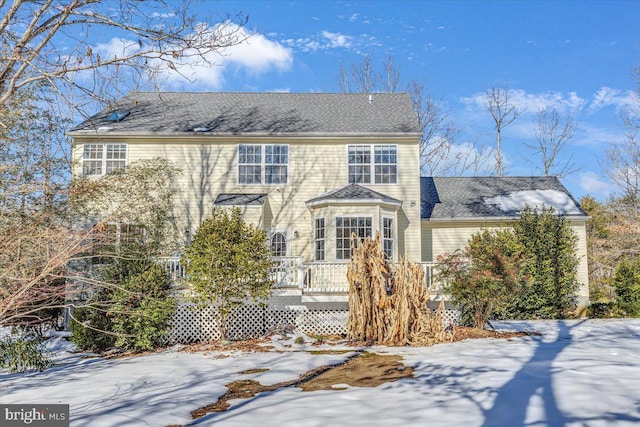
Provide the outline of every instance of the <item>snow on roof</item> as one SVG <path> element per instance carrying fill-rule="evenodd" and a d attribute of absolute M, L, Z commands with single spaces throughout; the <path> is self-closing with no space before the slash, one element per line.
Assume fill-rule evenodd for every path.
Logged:
<path fill-rule="evenodd" d="M 569 215 L 581 215 L 583 214 L 568 194 L 558 190 L 546 189 L 548 190 L 526 190 L 513 192 L 503 195 L 485 199 L 485 204 L 489 205 L 493 205 L 504 211 L 513 211 L 520 212 L 527 206 L 534 208 L 551 207 L 558 213 Z"/>

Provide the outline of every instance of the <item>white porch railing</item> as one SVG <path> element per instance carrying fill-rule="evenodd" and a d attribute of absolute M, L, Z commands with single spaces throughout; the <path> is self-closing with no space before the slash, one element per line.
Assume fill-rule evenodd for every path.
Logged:
<path fill-rule="evenodd" d="M 349 287 L 346 275 L 348 266 L 348 263 L 311 263 L 304 266 L 306 276 L 303 289 L 307 292 L 316 293 L 348 293 Z M 424 270 L 424 285 L 433 293 L 442 293 L 442 286 L 435 281 L 435 275 L 436 263 L 432 262 L 422 262 Z"/>
<path fill-rule="evenodd" d="M 303 290 L 307 292 L 316 293 L 348 293 L 349 289 L 349 285 L 347 279 L 347 273 L 348 263 L 310 263 L 305 266 L 306 277 L 305 278 Z"/>
<path fill-rule="evenodd" d="M 302 288 L 304 279 L 304 266 L 302 257 L 279 257 L 274 259 L 276 263 L 272 270 L 271 277 L 274 282 L 274 287 L 293 287 Z"/>
<path fill-rule="evenodd" d="M 303 257 L 277 257 L 275 266 L 272 271 L 272 278 L 275 282 L 274 287 L 283 288 L 300 288 L 306 293 L 348 293 L 349 287 L 346 275 L 349 263 L 303 263 Z M 165 266 L 172 280 L 176 283 L 185 278 L 184 268 L 180 263 L 180 257 L 163 257 L 158 260 Z M 422 262 L 424 270 L 424 284 L 433 293 L 442 293 L 442 286 L 435 281 L 435 272 L 436 264 L 432 262 Z"/>
<path fill-rule="evenodd" d="M 183 267 L 180 262 L 181 257 L 158 257 L 158 262 L 164 265 L 167 272 L 171 279 L 173 283 L 178 283 L 185 278 L 185 272 Z"/>

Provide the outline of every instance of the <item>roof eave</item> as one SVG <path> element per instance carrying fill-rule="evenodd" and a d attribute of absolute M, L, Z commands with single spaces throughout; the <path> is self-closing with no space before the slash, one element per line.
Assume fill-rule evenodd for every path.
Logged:
<path fill-rule="evenodd" d="M 106 137 L 121 138 L 125 137 L 152 138 L 172 138 L 176 137 L 187 138 L 227 138 L 231 137 L 238 138 L 273 137 L 282 137 L 297 138 L 301 137 L 312 138 L 360 137 L 391 138 L 405 138 L 409 137 L 420 138 L 421 132 L 159 132 L 137 131 L 111 131 L 113 130 L 100 131 L 97 129 L 77 129 L 66 132 L 67 135 L 74 138 L 83 137 Z"/>
<path fill-rule="evenodd" d="M 421 218 L 422 221 L 437 222 L 465 221 L 466 222 L 478 222 L 501 221 L 512 221 L 516 220 L 520 218 L 519 216 L 503 216 L 501 217 L 496 216 L 492 217 L 452 217 L 430 218 Z M 571 221 L 587 221 L 591 219 L 591 216 L 585 215 L 565 215 L 566 218 Z"/>

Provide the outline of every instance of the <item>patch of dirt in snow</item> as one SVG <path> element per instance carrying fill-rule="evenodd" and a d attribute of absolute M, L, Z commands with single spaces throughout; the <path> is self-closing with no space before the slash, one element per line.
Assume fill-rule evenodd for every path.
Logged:
<path fill-rule="evenodd" d="M 216 402 L 191 412 L 193 419 L 199 418 L 209 413 L 226 411 L 230 407 L 229 400 L 236 399 L 245 399 L 253 397 L 258 393 L 274 391 L 283 387 L 298 386 L 305 391 L 328 390 L 338 390 L 346 388 L 341 386 L 336 389 L 335 385 L 346 385 L 356 387 L 374 387 L 384 383 L 406 378 L 413 377 L 413 368 L 404 366 L 401 362 L 402 357 L 397 355 L 381 355 L 365 352 L 357 355 L 338 365 L 327 365 L 308 371 L 295 380 L 269 385 L 263 385 L 253 380 L 245 380 L 235 381 L 227 385 L 228 391 Z"/>
<path fill-rule="evenodd" d="M 406 367 L 401 363 L 402 357 L 398 355 L 381 355 L 373 353 L 364 352 L 357 357 L 350 359 L 345 363 L 322 373 L 299 385 L 304 391 L 327 390 L 337 390 L 333 385 L 340 384 L 346 384 L 353 387 L 375 387 L 381 384 L 398 380 L 402 378 L 409 378 L 413 377 L 413 367 Z"/>
<path fill-rule="evenodd" d="M 198 343 L 186 346 L 181 351 L 192 353 L 207 351 L 229 351 L 252 352 L 265 352 L 274 351 L 274 347 L 268 343 L 272 342 L 267 338 L 256 339 L 237 341 L 219 341 L 203 343 Z"/>

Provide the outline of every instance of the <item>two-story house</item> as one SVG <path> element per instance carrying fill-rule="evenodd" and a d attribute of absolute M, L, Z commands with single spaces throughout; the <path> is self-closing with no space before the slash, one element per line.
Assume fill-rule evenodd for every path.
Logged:
<path fill-rule="evenodd" d="M 112 109 L 98 114 L 68 132 L 74 141 L 75 173 L 99 176 L 139 159 L 163 157 L 180 167 L 178 208 L 183 213 L 185 236 L 192 234 L 213 206 L 240 206 L 245 219 L 266 230 L 273 254 L 283 260 L 280 278 L 289 295 L 299 295 L 302 301 L 346 301 L 346 266 L 350 258 L 352 232 L 363 238 L 380 233 L 386 253 L 393 261 L 404 255 L 409 261 L 431 263 L 441 253 L 463 247 L 470 235 L 482 228 L 504 226 L 504 221 L 515 218 L 524 205 L 547 204 L 568 215 L 579 238 L 581 297 L 583 305 L 588 301 L 585 224 L 588 217 L 556 178 L 420 178 L 420 130 L 408 93 L 361 94 L 329 93 L 132 93 Z"/>

